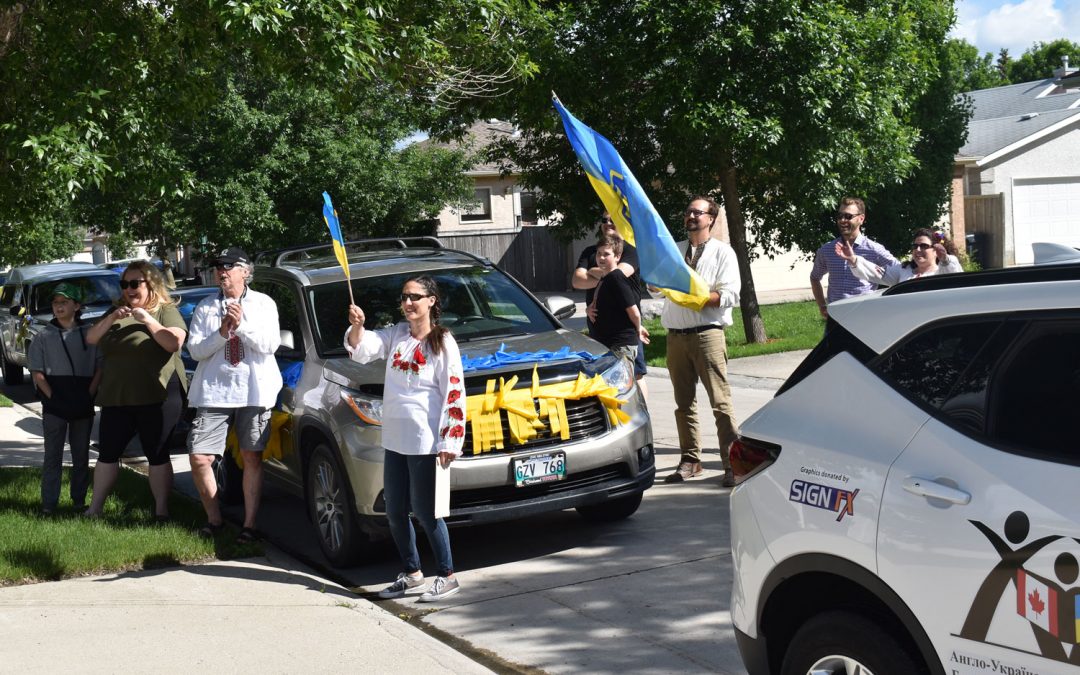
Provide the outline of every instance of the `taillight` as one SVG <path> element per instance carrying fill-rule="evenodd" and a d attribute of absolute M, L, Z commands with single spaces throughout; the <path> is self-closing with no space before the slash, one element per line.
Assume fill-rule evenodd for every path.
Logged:
<path fill-rule="evenodd" d="M 780 453 L 781 449 L 779 445 L 742 436 L 738 436 L 731 446 L 730 451 L 730 459 L 736 483 L 740 483 L 756 473 L 763 470 L 775 461 Z"/>

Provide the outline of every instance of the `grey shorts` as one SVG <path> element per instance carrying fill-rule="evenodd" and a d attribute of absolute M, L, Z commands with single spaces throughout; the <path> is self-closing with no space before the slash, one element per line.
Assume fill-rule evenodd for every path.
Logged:
<path fill-rule="evenodd" d="M 637 356 L 638 350 L 638 345 L 631 345 L 629 346 L 618 346 L 611 349 L 612 352 L 616 355 L 626 358 L 632 362 L 634 362 Z"/>
<path fill-rule="evenodd" d="M 225 450 L 228 431 L 231 423 L 236 433 L 240 450 L 263 452 L 269 440 L 271 429 L 271 410 L 253 406 L 238 408 L 199 408 L 188 437 L 188 453 L 196 454 L 222 455 Z"/>

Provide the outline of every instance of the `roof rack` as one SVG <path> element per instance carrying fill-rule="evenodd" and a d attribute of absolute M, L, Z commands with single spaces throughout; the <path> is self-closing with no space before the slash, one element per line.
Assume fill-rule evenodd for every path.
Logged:
<path fill-rule="evenodd" d="M 1052 264 L 985 270 L 976 272 L 936 275 L 897 284 L 885 290 L 883 295 L 893 295 L 949 289 L 1023 283 L 1062 281 L 1076 280 L 1080 279 L 1080 263 L 1068 263 L 1066 264 Z"/>
<path fill-rule="evenodd" d="M 441 249 L 446 248 L 438 237 L 428 236 L 419 237 L 387 238 L 376 238 L 347 241 L 344 245 L 347 255 L 350 249 L 359 249 L 367 251 L 389 248 L 399 249 L 418 248 L 428 248 Z M 333 251 L 333 243 L 313 245 L 301 245 L 260 252 L 255 256 L 255 263 L 260 264 L 266 264 L 273 267 L 278 267 L 287 262 L 299 262 L 306 255 L 317 252 L 328 251 Z M 392 246 L 379 246 L 387 244 Z"/>

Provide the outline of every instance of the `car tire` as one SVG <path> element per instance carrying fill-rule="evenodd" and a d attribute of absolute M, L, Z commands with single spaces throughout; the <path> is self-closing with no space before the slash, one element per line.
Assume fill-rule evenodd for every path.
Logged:
<path fill-rule="evenodd" d="M 784 655 L 781 671 L 782 675 L 801 675 L 834 673 L 838 675 L 848 675 L 853 673 L 880 675 L 891 673 L 928 673 L 927 668 L 887 631 L 869 617 L 846 611 L 830 611 L 811 618 L 795 632 Z"/>
<path fill-rule="evenodd" d="M 5 351 L 2 356 L 2 360 L 3 380 L 5 385 L 17 386 L 23 384 L 24 380 L 24 372 L 23 367 L 8 360 Z"/>
<path fill-rule="evenodd" d="M 214 461 L 213 469 L 217 490 L 218 499 L 221 504 L 233 506 L 243 504 L 243 472 L 236 462 L 231 450 L 227 450 Z"/>
<path fill-rule="evenodd" d="M 358 527 L 353 498 L 346 474 L 332 449 L 324 443 L 318 443 L 313 449 L 305 471 L 305 491 L 309 515 L 314 526 L 321 550 L 329 562 L 336 567 L 348 567 L 360 561 L 370 549 L 370 540 Z"/>
<path fill-rule="evenodd" d="M 601 523 L 612 522 L 625 519 L 634 514 L 638 509 L 642 500 L 643 492 L 636 493 L 597 504 L 576 507 L 577 512 L 587 521 Z"/>

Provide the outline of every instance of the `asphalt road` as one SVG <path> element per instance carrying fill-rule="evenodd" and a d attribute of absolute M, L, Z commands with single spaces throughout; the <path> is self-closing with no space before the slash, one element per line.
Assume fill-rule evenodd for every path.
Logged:
<path fill-rule="evenodd" d="M 616 524 L 592 525 L 570 510 L 501 524 L 452 529 L 451 538 L 462 592 L 437 606 L 380 601 L 383 606 L 466 653 L 482 656 L 509 671 L 536 668 L 547 672 L 642 673 L 681 672 L 744 673 L 733 636 L 728 609 L 732 577 L 727 490 L 720 487 L 721 464 L 714 434 L 705 438 L 714 448 L 706 454 L 704 477 L 672 486 L 661 481 L 679 461 L 670 385 L 661 370 L 646 377 L 658 462 L 658 480 L 634 516 Z M 269 485 L 258 522 L 270 542 L 362 594 L 376 591 L 394 578 L 400 567 L 390 544 L 381 547 L 374 562 L 348 569 L 332 569 L 322 557 L 301 500 Z M 781 379 L 732 375 L 737 418 L 744 419 L 770 398 Z M 178 489 L 193 495 L 185 454 L 174 455 Z M 28 386 L 3 388 L 15 401 L 36 409 Z M 435 570 L 425 542 L 420 543 L 426 570 Z M 226 511 L 234 519 L 242 517 L 239 507 Z"/>

